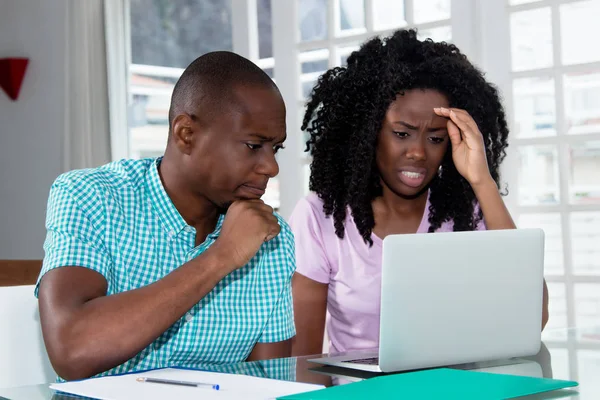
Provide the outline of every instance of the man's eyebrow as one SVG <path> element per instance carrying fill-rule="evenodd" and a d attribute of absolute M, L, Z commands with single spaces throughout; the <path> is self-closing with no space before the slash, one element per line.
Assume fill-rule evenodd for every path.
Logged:
<path fill-rule="evenodd" d="M 247 136 L 250 136 L 258 139 L 263 142 L 268 142 L 275 141 L 278 139 L 277 137 L 267 136 L 263 134 L 255 133 L 251 133 Z M 278 141 L 279 142 L 283 142 L 287 139 L 287 135 L 285 136 L 284 136 L 282 140 Z"/>
<path fill-rule="evenodd" d="M 402 125 L 408 129 L 414 130 L 418 130 L 418 128 L 406 122 L 402 121 L 396 121 L 393 123 Z M 437 131 L 444 130 L 446 129 L 445 125 L 444 127 L 434 127 L 428 128 L 428 132 L 433 132 Z"/>

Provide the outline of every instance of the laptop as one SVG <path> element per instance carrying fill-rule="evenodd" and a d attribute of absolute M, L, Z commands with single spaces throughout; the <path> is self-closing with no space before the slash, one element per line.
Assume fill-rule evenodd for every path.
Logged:
<path fill-rule="evenodd" d="M 534 355 L 538 353 L 541 345 L 541 325 L 543 292 L 544 232 L 540 229 L 514 229 L 506 230 L 390 235 L 383 240 L 380 328 L 379 348 L 366 351 L 349 352 L 333 356 L 308 360 L 316 363 L 373 372 L 394 372 Z"/>

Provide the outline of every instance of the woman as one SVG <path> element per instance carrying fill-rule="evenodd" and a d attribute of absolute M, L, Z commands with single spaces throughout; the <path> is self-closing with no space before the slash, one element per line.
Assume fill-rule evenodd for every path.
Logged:
<path fill-rule="evenodd" d="M 418 41 L 415 30 L 399 30 L 387 39 L 373 38 L 348 58 L 347 67 L 333 68 L 321 76 L 311 95 L 302 126 L 311 135 L 306 147 L 312 154 L 310 185 L 312 193 L 299 202 L 290 220 L 296 241 L 297 271 L 293 279 L 294 308 L 297 333 L 293 347 L 294 355 L 321 353 L 325 324 L 330 341 L 330 351 L 337 352 L 378 347 L 382 239 L 391 234 L 492 229 L 514 229 L 515 225 L 499 193 L 500 178 L 499 171 L 507 145 L 508 129 L 504 111 L 497 91 L 453 44 Z M 547 321 L 547 290 L 544 283 L 543 327 Z"/>

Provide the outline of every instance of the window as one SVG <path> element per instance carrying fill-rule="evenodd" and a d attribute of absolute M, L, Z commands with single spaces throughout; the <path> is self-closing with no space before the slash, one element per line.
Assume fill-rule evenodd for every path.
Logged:
<path fill-rule="evenodd" d="M 600 27 L 594 19 L 600 12 L 600 0 L 492 0 L 488 2 L 431 0 L 423 1 L 353 1 L 297 0 L 298 39 L 295 43 L 299 67 L 298 90 L 298 127 L 301 120 L 304 103 L 320 73 L 333 66 L 343 65 L 349 54 L 368 38 L 376 34 L 386 35 L 398 27 L 418 27 L 420 37 L 455 42 L 499 86 L 509 113 L 511 132 L 510 156 L 505 164 L 510 173 L 504 175 L 511 193 L 510 209 L 519 227 L 543 227 L 546 237 L 545 272 L 550 294 L 550 322 L 543 335 L 553 354 L 565 361 L 563 378 L 578 379 L 577 364 L 596 362 L 600 357 L 600 349 L 581 348 L 584 338 L 574 338 L 559 332 L 558 328 L 597 324 L 600 319 L 600 249 L 600 105 L 600 46 L 590 46 L 590 40 L 600 36 Z M 300 181 L 304 182 L 304 194 L 308 189 L 310 159 L 299 144 Z M 501 12 L 471 12 L 476 7 L 490 8 Z M 492 32 L 488 35 L 480 35 L 481 31 Z"/>
<path fill-rule="evenodd" d="M 393 2 L 377 0 L 296 0 L 275 4 L 270 0 L 237 0 L 233 8 L 231 0 L 121 0 L 128 4 L 131 48 L 128 100 L 129 156 L 135 158 L 161 154 L 166 146 L 168 130 L 168 110 L 173 87 L 185 67 L 199 55 L 216 50 L 232 50 L 252 60 L 277 82 L 286 100 L 289 113 L 297 114 L 288 120 L 288 150 L 279 153 L 280 177 L 271 180 L 264 197 L 265 201 L 281 211 L 285 218 L 290 215 L 292 208 L 309 186 L 303 183 L 303 171 L 309 160 L 303 151 L 302 134 L 299 130 L 304 103 L 320 74 L 333 66 L 344 65 L 349 55 L 358 48 L 359 44 L 375 34 L 385 35 L 402 26 L 418 27 L 420 37 L 448 41 L 452 39 L 451 0 L 438 0 Z M 277 76 L 276 60 L 281 63 L 282 72 Z M 294 101 L 286 97 L 285 92 L 293 92 Z M 276 42 L 285 43 L 278 48 L 279 54 L 274 50 Z M 278 28 L 273 25 L 273 21 L 281 21 L 282 26 Z M 291 177 L 290 182 L 282 182 L 282 176 Z M 293 65 L 298 66 L 298 74 L 293 74 Z"/>
<path fill-rule="evenodd" d="M 129 115 L 130 157 L 137 158 L 164 153 L 168 131 L 168 113 L 171 95 L 175 83 L 187 65 L 201 54 L 217 50 L 232 50 L 232 20 L 230 0 L 218 0 L 204 1 L 188 0 L 166 1 L 144 0 L 130 0 L 131 51 L 130 80 L 130 110 Z"/>
<path fill-rule="evenodd" d="M 308 191 L 310 157 L 304 152 L 306 136 L 300 129 L 306 100 L 320 74 L 332 67 L 345 64 L 348 57 L 365 40 L 376 35 L 386 36 L 399 27 L 417 27 L 420 37 L 454 42 L 500 88 L 511 125 L 510 145 L 503 175 L 509 186 L 507 203 L 519 227 L 542 227 L 546 235 L 545 271 L 550 293 L 550 322 L 544 334 L 552 354 L 566 362 L 561 378 L 579 379 L 576 366 L 597 362 L 600 349 L 591 348 L 585 339 L 600 333 L 591 332 L 578 338 L 560 334 L 555 328 L 596 323 L 600 320 L 600 201 L 600 47 L 594 44 L 595 38 L 600 37 L 600 25 L 595 21 L 600 13 L 600 0 L 402 0 L 235 0 L 120 0 L 130 5 L 131 55 L 129 97 L 129 139 L 131 157 L 143 157 L 161 154 L 166 143 L 168 105 L 173 86 L 186 64 L 204 52 L 220 49 L 232 50 L 253 60 L 277 82 L 287 105 L 288 140 L 284 151 L 279 153 L 280 177 L 271 181 L 264 199 L 288 218 L 297 201 Z"/>
<path fill-rule="evenodd" d="M 130 158 L 152 157 L 162 155 L 166 145 L 168 130 L 168 110 L 174 85 L 187 65 L 200 55 L 217 50 L 235 51 L 254 61 L 274 79 L 274 65 L 271 28 L 271 0 L 259 0 L 255 1 L 256 25 L 247 24 L 249 30 L 255 30 L 256 36 L 243 31 L 240 37 L 257 38 L 257 43 L 237 43 L 233 34 L 234 18 L 248 20 L 244 9 L 239 7 L 232 8 L 231 0 L 129 0 L 131 43 L 131 62 L 129 66 L 129 140 Z M 263 199 L 275 208 L 279 207 L 278 180 L 274 179 L 270 182 Z M 253 2 L 245 1 L 244 6 L 250 6 Z M 258 50 L 253 53 L 252 46 Z"/>
<path fill-rule="evenodd" d="M 565 367 L 562 378 L 578 379 L 576 366 L 596 362 L 600 357 L 600 349 L 579 350 L 586 338 L 575 338 L 559 333 L 555 328 L 597 325 L 600 318 L 600 182 L 600 47 L 590 46 L 585 38 L 600 36 L 600 29 L 594 18 L 600 14 L 600 0 L 560 1 L 535 1 L 511 0 L 506 3 L 510 34 L 511 86 L 502 88 L 507 92 L 512 91 L 512 150 L 517 156 L 517 182 L 508 182 L 516 193 L 515 213 L 520 227 L 537 227 L 545 229 L 546 238 L 545 271 L 550 297 L 550 321 L 543 335 L 550 345 L 552 354 L 563 355 Z"/>
<path fill-rule="evenodd" d="M 360 44 L 375 35 L 385 36 L 401 27 L 417 27 L 421 39 L 430 38 L 436 41 L 450 41 L 452 37 L 451 20 L 451 0 L 388 1 L 376 0 L 369 1 L 361 0 L 338 0 L 334 1 L 318 0 L 296 0 L 299 32 L 298 42 L 294 43 L 298 52 L 297 61 L 300 66 L 299 89 L 297 107 L 301 120 L 305 103 L 319 76 L 328 69 L 337 66 L 344 65 L 349 55 L 359 48 Z M 305 153 L 298 156 L 303 168 L 304 194 L 308 193 L 308 181 L 310 157 Z M 304 151 L 305 147 L 302 143 L 299 150 Z"/>

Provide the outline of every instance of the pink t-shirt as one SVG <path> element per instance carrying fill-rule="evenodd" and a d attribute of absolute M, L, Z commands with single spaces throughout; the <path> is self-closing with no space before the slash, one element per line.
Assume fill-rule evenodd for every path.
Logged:
<path fill-rule="evenodd" d="M 373 247 L 364 242 L 350 214 L 345 218 L 345 239 L 339 239 L 335 233 L 333 218 L 324 216 L 323 203 L 315 193 L 311 193 L 298 203 L 289 221 L 295 237 L 297 265 L 297 272 L 316 281 L 328 284 L 328 297 L 326 327 L 329 338 L 329 350 L 335 352 L 377 348 L 379 343 L 379 326 L 381 282 L 382 240 L 373 233 Z M 429 228 L 428 217 L 429 201 L 427 201 L 424 214 L 416 233 L 427 233 Z M 453 222 L 446 222 L 436 231 L 441 232 L 453 231 Z M 476 229 L 484 230 L 485 226 L 482 221 Z"/>

